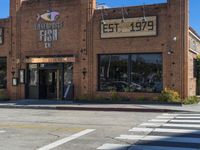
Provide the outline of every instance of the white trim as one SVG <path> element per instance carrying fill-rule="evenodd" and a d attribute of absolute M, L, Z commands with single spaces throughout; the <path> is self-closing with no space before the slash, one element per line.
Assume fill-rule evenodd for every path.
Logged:
<path fill-rule="evenodd" d="M 193 50 L 191 48 L 188 50 L 196 54 L 199 54 L 197 51 Z"/>
<path fill-rule="evenodd" d="M 194 34 L 190 29 L 189 31 L 199 42 L 200 40 L 200 38 Z"/>

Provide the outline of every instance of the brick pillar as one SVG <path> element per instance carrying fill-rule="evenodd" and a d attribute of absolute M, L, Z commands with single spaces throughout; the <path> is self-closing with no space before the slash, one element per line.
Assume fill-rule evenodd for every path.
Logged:
<path fill-rule="evenodd" d="M 170 87 L 176 90 L 180 93 L 182 99 L 188 96 L 188 55 L 189 45 L 188 43 L 189 31 L 188 14 L 189 4 L 188 0 L 168 0 L 168 13 L 169 23 L 168 27 L 170 28 L 168 35 L 168 41 L 169 47 L 166 48 L 168 49 L 172 49 L 173 53 L 169 55 L 168 55 L 170 70 L 169 72 L 171 76 L 170 85 Z"/>
<path fill-rule="evenodd" d="M 93 14 L 96 7 L 96 0 L 81 0 L 81 4 L 80 25 L 80 69 L 79 67 L 80 75 L 80 84 L 81 82 L 80 88 L 80 92 L 79 90 L 80 95 L 85 96 L 91 96 L 92 90 L 93 87 L 91 87 L 93 82 L 92 79 L 92 75 L 93 71 L 92 70 L 93 66 L 92 62 L 93 62 L 92 56 L 93 58 L 93 45 L 92 30 L 93 26 L 92 21 Z M 85 75 L 84 77 L 84 73 L 85 71 Z"/>
<path fill-rule="evenodd" d="M 11 36 L 10 49 L 8 59 L 9 64 L 11 64 L 8 67 L 9 72 L 8 70 L 9 75 L 8 76 L 8 80 L 10 81 L 8 86 L 9 92 L 11 99 L 16 99 L 20 98 L 21 92 L 20 90 L 19 92 L 19 87 L 17 86 L 12 86 L 12 78 L 14 77 L 18 77 L 18 72 L 20 61 L 19 56 L 18 58 L 19 52 L 19 46 L 20 42 L 19 31 L 20 26 L 19 24 L 20 22 L 18 16 L 19 18 L 19 11 L 21 3 L 21 0 L 11 0 L 10 3 L 10 27 Z"/>

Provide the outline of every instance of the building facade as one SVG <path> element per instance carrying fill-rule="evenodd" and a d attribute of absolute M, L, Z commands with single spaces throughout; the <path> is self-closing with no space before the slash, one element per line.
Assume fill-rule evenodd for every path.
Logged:
<path fill-rule="evenodd" d="M 11 99 L 57 99 L 80 98 L 86 97 L 97 98 L 110 97 L 112 91 L 117 91 L 120 96 L 135 99 L 143 97 L 148 98 L 153 98 L 159 95 L 164 88 L 167 87 L 178 91 L 182 98 L 198 94 L 198 83 L 195 75 L 195 60 L 200 51 L 200 40 L 199 36 L 193 29 L 189 27 L 188 18 L 188 0 L 170 0 L 166 3 L 152 5 L 123 7 L 121 8 L 96 9 L 96 0 L 12 0 L 10 3 L 10 18 L 0 20 L 0 68 L 1 88 L 6 90 Z"/>

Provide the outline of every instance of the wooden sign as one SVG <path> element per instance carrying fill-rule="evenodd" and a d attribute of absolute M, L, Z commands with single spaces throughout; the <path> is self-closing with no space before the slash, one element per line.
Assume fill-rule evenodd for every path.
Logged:
<path fill-rule="evenodd" d="M 143 17 L 133 18 L 117 19 L 105 20 L 101 22 L 101 38 L 110 38 L 127 37 L 132 37 L 151 36 L 156 36 L 157 34 L 157 17 L 155 16 L 151 16 L 149 17 Z"/>

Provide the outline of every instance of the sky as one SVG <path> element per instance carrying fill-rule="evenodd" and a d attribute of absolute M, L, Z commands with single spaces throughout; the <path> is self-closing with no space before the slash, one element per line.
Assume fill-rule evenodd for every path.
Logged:
<path fill-rule="evenodd" d="M 97 0 L 97 2 L 98 4 L 103 3 L 107 6 L 110 7 L 114 7 L 129 6 L 140 5 L 147 4 L 160 3 L 168 1 L 166 0 Z M 192 26 L 200 35 L 200 15 L 199 11 L 200 7 L 200 0 L 190 0 L 190 26 Z M 0 18 L 5 18 L 9 16 L 9 0 L 0 0 Z"/>

